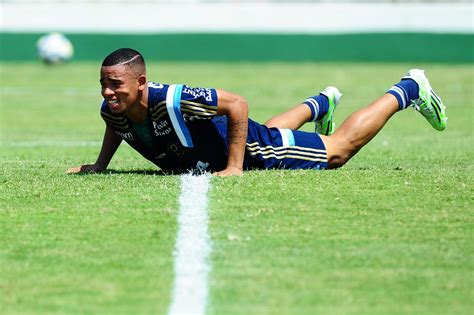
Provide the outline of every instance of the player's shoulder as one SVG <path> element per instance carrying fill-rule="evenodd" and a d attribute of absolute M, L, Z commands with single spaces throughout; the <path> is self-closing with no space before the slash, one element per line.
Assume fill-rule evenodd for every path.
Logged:
<path fill-rule="evenodd" d="M 149 104 L 156 104 L 166 99 L 166 95 L 169 85 L 161 83 L 157 83 L 151 81 L 147 83 L 148 87 L 148 92 Z"/>
<path fill-rule="evenodd" d="M 149 105 L 154 105 L 159 104 L 166 100 L 167 96 L 170 86 L 176 87 L 180 87 L 181 95 L 181 99 L 185 101 L 191 101 L 208 105 L 216 105 L 217 101 L 217 97 L 216 90 L 211 88 L 195 87 L 185 84 L 178 84 L 172 85 L 154 82 L 150 81 L 148 84 L 149 101 Z"/>
<path fill-rule="evenodd" d="M 150 82 L 147 82 L 148 88 L 152 90 L 153 92 L 158 93 L 156 92 L 161 92 L 167 89 L 169 85 L 161 83 L 157 83 L 152 81 L 148 81 Z"/>
<path fill-rule="evenodd" d="M 195 102 L 199 104 L 206 105 L 217 106 L 217 93 L 216 89 L 212 88 L 195 87 L 191 87 L 187 85 L 183 85 L 182 92 L 182 100 Z"/>

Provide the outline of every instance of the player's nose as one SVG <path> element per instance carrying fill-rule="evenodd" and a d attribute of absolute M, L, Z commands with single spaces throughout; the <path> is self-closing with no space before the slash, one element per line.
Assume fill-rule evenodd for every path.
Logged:
<path fill-rule="evenodd" d="M 114 91 L 108 87 L 105 87 L 102 92 L 103 96 L 105 97 L 109 97 L 114 95 Z"/>

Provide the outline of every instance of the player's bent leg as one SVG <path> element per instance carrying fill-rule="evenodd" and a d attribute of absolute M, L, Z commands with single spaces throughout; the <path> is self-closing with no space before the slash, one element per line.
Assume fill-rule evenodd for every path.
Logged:
<path fill-rule="evenodd" d="M 342 166 L 378 133 L 394 113 L 395 114 L 399 108 L 397 99 L 392 94 L 385 94 L 370 105 L 355 112 L 347 118 L 339 128 L 330 136 L 320 136 L 326 148 L 328 163 L 328 168 L 337 168 Z"/>
<path fill-rule="evenodd" d="M 303 125 L 311 119 L 312 113 L 310 109 L 306 104 L 302 103 L 291 109 L 285 112 L 278 115 L 274 116 L 268 120 L 265 124 L 268 128 L 274 127 L 278 128 L 287 129 L 297 130 Z"/>
<path fill-rule="evenodd" d="M 296 130 L 298 129 L 307 122 L 315 122 L 315 131 L 319 134 L 328 135 L 333 133 L 335 129 L 335 124 L 333 120 L 333 114 L 341 98 L 342 94 L 336 87 L 328 86 L 317 95 L 311 96 L 302 103 L 293 108 L 288 111 L 273 117 L 264 124 L 268 127 L 275 127 Z"/>
<path fill-rule="evenodd" d="M 359 110 L 348 117 L 340 127 L 330 137 L 320 136 L 326 148 L 328 163 L 328 168 L 336 168 L 342 166 L 376 135 L 386 123 L 397 111 L 402 110 L 412 106 L 424 116 L 435 129 L 441 131 L 445 129 L 447 120 L 445 112 L 445 107 L 440 98 L 436 95 L 423 71 L 416 69 L 412 69 L 404 76 L 400 82 L 396 84 L 384 95 L 368 106 Z"/>
<path fill-rule="evenodd" d="M 327 168 L 335 168 L 340 167 L 348 161 L 379 132 L 391 117 L 398 111 L 412 106 L 424 116 L 436 130 L 442 130 L 446 129 L 446 122 L 445 107 L 440 98 L 435 94 L 422 70 L 412 69 L 407 74 L 384 95 L 369 105 L 357 111 L 348 117 L 338 129 L 331 135 L 333 127 L 332 114 L 341 95 L 336 88 L 328 88 L 316 96 L 311 97 L 293 109 L 269 120 L 266 125 L 270 127 L 276 127 L 292 129 L 296 129 L 308 121 L 317 121 L 324 122 L 325 130 L 319 132 L 321 141 L 325 147 L 327 158 Z M 331 110 L 331 100 L 334 105 Z M 334 93 L 322 93 L 328 91 Z M 320 135 L 326 134 L 331 136 Z"/>
<path fill-rule="evenodd" d="M 333 169 L 341 167 L 350 159 L 350 154 L 351 150 L 347 147 L 347 143 L 344 141 L 340 141 L 340 139 L 336 137 L 320 135 L 320 137 L 325 146 L 327 158 L 327 169 Z"/>

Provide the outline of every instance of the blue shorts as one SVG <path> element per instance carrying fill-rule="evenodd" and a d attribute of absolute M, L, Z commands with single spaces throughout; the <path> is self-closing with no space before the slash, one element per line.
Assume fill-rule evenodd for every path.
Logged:
<path fill-rule="evenodd" d="M 273 128 L 269 128 L 254 121 L 249 118 L 244 165 L 244 169 L 324 169 L 328 167 L 326 149 L 320 137 L 317 133 L 305 132 L 296 130 Z M 222 136 L 226 137 L 227 132 L 226 123 L 220 123 L 215 120 Z"/>

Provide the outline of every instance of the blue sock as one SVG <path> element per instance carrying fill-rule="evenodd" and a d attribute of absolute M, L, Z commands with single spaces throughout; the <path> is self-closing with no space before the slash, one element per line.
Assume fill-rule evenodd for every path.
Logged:
<path fill-rule="evenodd" d="M 313 122 L 320 119 L 328 112 L 329 106 L 329 102 L 328 98 L 324 95 L 322 94 L 318 94 L 320 95 L 312 96 L 310 97 L 303 102 L 305 104 L 310 108 L 311 112 L 311 118 L 309 121 Z"/>
<path fill-rule="evenodd" d="M 399 110 L 406 109 L 410 105 L 411 101 L 419 98 L 419 89 L 418 85 L 414 80 L 410 79 L 402 79 L 399 83 L 395 84 L 387 93 L 391 94 L 397 98 L 399 106 Z"/>

